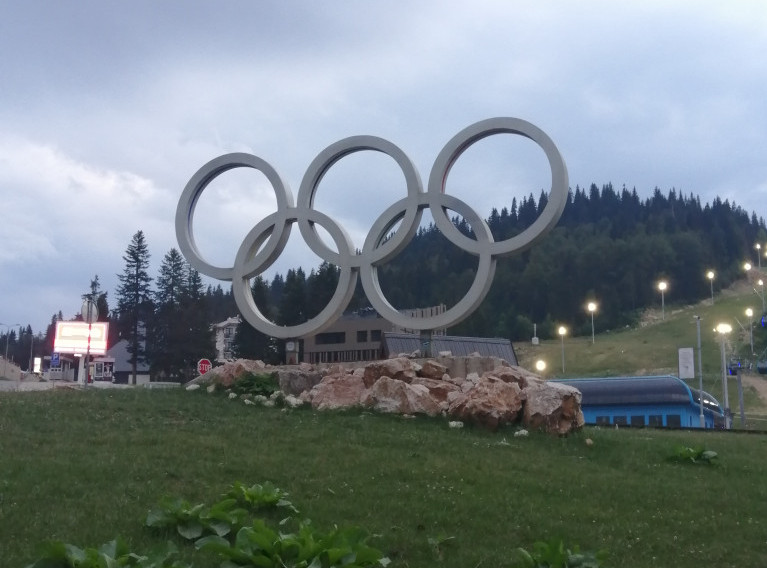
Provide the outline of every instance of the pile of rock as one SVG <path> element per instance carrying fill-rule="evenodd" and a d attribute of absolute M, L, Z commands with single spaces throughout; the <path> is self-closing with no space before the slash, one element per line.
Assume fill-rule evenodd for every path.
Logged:
<path fill-rule="evenodd" d="M 499 358 L 471 356 L 467 357 L 441 357 L 423 360 L 400 357 L 367 363 L 362 366 L 337 365 L 321 368 L 306 364 L 294 366 L 270 367 L 259 361 L 240 360 L 216 367 L 192 383 L 212 383 L 230 387 L 240 374 L 274 372 L 278 375 L 281 392 L 294 396 L 318 410 L 362 407 L 381 412 L 407 415 L 420 414 L 431 416 L 443 415 L 451 420 L 475 424 L 494 430 L 504 425 L 518 424 L 528 429 L 537 429 L 557 434 L 565 434 L 582 426 L 581 395 L 577 389 L 563 384 L 545 381 L 522 368 L 512 366 Z"/>

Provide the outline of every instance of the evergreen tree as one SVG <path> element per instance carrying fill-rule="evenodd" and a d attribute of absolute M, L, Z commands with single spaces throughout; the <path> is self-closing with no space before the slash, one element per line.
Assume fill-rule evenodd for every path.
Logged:
<path fill-rule="evenodd" d="M 139 230 L 133 236 L 123 258 L 125 265 L 123 272 L 117 275 L 120 283 L 117 289 L 118 305 L 117 309 L 119 316 L 118 324 L 120 328 L 121 336 L 128 341 L 128 352 L 131 356 L 132 378 L 132 383 L 136 384 L 137 367 L 139 362 L 147 359 L 147 331 L 152 313 L 152 302 L 150 285 L 152 280 L 148 273 L 149 260 L 150 256 L 143 232 Z"/>
<path fill-rule="evenodd" d="M 261 360 L 266 363 L 273 364 L 279 363 L 278 343 L 275 339 L 253 328 L 247 321 L 241 320 L 236 331 L 233 349 L 235 357 L 241 358 Z M 267 319 L 271 319 L 270 293 L 268 284 L 260 274 L 253 281 L 251 288 L 254 302 L 261 312 Z"/>
<path fill-rule="evenodd" d="M 307 319 L 315 317 L 318 314 L 326 307 L 336 290 L 338 283 L 340 271 L 336 266 L 325 261 L 320 266 L 316 271 L 312 270 L 306 282 L 306 307 L 307 311 L 306 315 Z"/>
<path fill-rule="evenodd" d="M 185 276 L 180 305 L 181 311 L 181 318 L 185 325 L 184 339 L 179 347 L 180 359 L 180 368 L 179 375 L 183 380 L 190 379 L 196 372 L 196 363 L 202 358 L 214 359 L 216 351 L 214 333 L 212 327 L 213 322 L 208 317 L 209 310 L 208 299 L 204 292 L 204 287 L 200 274 L 187 263 L 185 263 Z M 230 291 L 227 300 L 234 304 Z"/>
<path fill-rule="evenodd" d="M 211 358 L 215 351 L 211 326 L 207 316 L 206 301 L 200 276 L 183 258 L 174 247 L 164 257 L 160 267 L 155 295 L 155 310 L 151 352 L 152 368 L 153 372 L 169 380 L 188 380 L 194 371 L 196 362 L 201 358 Z"/>
<path fill-rule="evenodd" d="M 285 281 L 279 306 L 279 324 L 287 326 L 296 325 L 307 321 L 306 292 L 306 277 L 302 268 L 288 270 Z"/>
<path fill-rule="evenodd" d="M 165 256 L 160 266 L 157 282 L 157 288 L 154 294 L 154 303 L 155 311 L 153 321 L 152 346 L 147 350 L 151 356 L 153 374 L 161 375 L 165 378 L 175 377 L 178 373 L 179 361 L 179 348 L 184 339 L 185 322 L 181 316 L 181 303 L 185 281 L 185 261 L 176 249 L 172 248 Z"/>

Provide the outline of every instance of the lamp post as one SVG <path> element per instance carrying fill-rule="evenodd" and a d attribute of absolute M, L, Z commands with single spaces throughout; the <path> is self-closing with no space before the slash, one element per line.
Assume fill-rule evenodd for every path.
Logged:
<path fill-rule="evenodd" d="M 757 251 L 758 267 L 759 270 L 761 270 L 761 243 L 756 243 L 755 247 Z"/>
<path fill-rule="evenodd" d="M 749 318 L 749 322 L 750 342 L 752 356 L 754 355 L 753 338 L 753 316 L 754 312 L 750 307 L 745 310 L 745 315 Z"/>
<path fill-rule="evenodd" d="M 567 328 L 561 325 L 558 329 L 558 332 L 561 338 L 561 343 L 562 365 L 562 369 L 563 375 L 565 372 L 565 355 L 564 338 L 567 332 Z"/>
<path fill-rule="evenodd" d="M 697 354 L 698 364 L 699 386 L 699 412 L 700 428 L 705 430 L 705 421 L 703 403 L 703 376 L 702 365 L 701 342 L 701 317 L 695 315 L 697 332 Z"/>
<path fill-rule="evenodd" d="M 711 298 L 712 304 L 713 306 L 714 300 L 713 281 L 715 277 L 715 274 L 713 270 L 710 270 L 706 273 L 706 277 L 709 279 L 710 283 Z"/>
<path fill-rule="evenodd" d="M 760 288 L 760 290 L 759 294 L 761 298 L 762 302 L 762 314 L 764 314 L 766 310 L 765 309 L 765 305 L 764 286 L 764 282 L 761 278 L 757 282 L 757 283 Z"/>
<path fill-rule="evenodd" d="M 667 288 L 667 283 L 664 281 L 660 281 L 657 286 L 659 291 L 660 291 L 662 300 L 662 320 L 665 320 L 665 292 Z"/>
<path fill-rule="evenodd" d="M 725 342 L 726 334 L 732 331 L 731 325 L 724 323 L 717 324 L 716 331 L 720 334 L 721 340 L 721 355 L 722 373 L 723 391 L 725 410 L 725 428 L 729 430 L 731 426 L 730 419 L 729 399 L 727 385 L 727 372 L 726 363 Z"/>
<path fill-rule="evenodd" d="M 594 302 L 589 302 L 587 305 L 587 310 L 590 312 L 591 316 L 592 343 L 593 344 L 595 343 L 594 322 L 594 312 L 595 312 L 597 308 L 597 304 Z"/>

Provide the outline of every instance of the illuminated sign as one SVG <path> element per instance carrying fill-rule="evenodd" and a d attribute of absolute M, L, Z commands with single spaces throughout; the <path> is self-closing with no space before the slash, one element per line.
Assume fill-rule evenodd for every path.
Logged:
<path fill-rule="evenodd" d="M 83 322 L 65 322 L 59 321 L 56 325 L 56 333 L 54 343 L 54 351 L 60 353 L 103 355 L 107 353 L 108 322 L 95 322 L 91 324 Z"/>

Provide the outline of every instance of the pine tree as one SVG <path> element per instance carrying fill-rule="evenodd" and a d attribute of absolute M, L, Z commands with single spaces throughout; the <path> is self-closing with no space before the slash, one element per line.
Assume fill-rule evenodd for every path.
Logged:
<path fill-rule="evenodd" d="M 191 267 L 192 266 L 185 262 L 185 273 L 184 284 L 180 307 L 180 318 L 184 325 L 181 342 L 177 347 L 179 355 L 179 377 L 184 380 L 191 379 L 196 369 L 196 362 L 203 358 L 213 359 L 215 355 L 215 339 L 208 314 L 210 309 L 208 305 L 208 298 L 204 292 L 204 287 L 199 272 Z"/>
<path fill-rule="evenodd" d="M 162 261 L 157 279 L 157 288 L 154 294 L 154 301 L 155 311 L 153 321 L 152 345 L 148 351 L 151 355 L 153 372 L 169 377 L 175 376 L 177 371 L 179 355 L 178 348 L 183 340 L 183 329 L 185 325 L 181 312 L 181 303 L 184 292 L 186 273 L 184 259 L 176 249 L 172 248 L 165 256 Z"/>
<path fill-rule="evenodd" d="M 132 378 L 132 383 L 136 384 L 136 379 L 138 362 L 147 360 L 146 344 L 147 340 L 147 332 L 152 312 L 152 302 L 150 285 L 152 280 L 148 273 L 148 268 L 150 255 L 143 232 L 139 230 L 134 235 L 123 257 L 125 264 L 123 273 L 118 275 L 120 284 L 117 289 L 119 322 L 121 334 L 129 342 L 128 351 L 131 356 Z"/>
<path fill-rule="evenodd" d="M 306 278 L 303 269 L 299 268 L 295 270 L 291 269 L 287 272 L 279 306 L 279 324 L 289 326 L 297 325 L 304 322 L 308 319 L 307 315 L 306 300 Z"/>
<path fill-rule="evenodd" d="M 275 339 L 255 329 L 246 321 L 242 320 L 237 328 L 234 340 L 234 357 L 261 360 L 266 363 L 273 364 L 279 363 L 278 343 Z M 255 304 L 267 319 L 271 319 L 271 310 L 269 299 L 270 293 L 269 286 L 260 274 L 253 281 L 251 290 Z"/>

